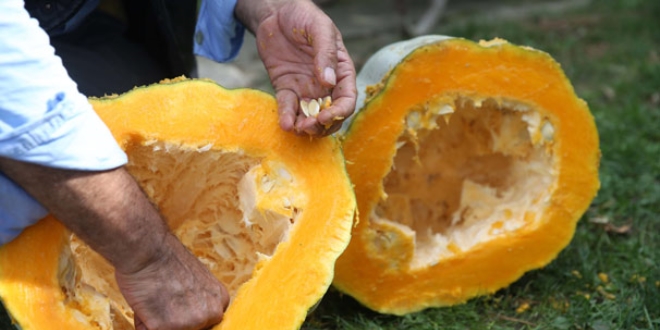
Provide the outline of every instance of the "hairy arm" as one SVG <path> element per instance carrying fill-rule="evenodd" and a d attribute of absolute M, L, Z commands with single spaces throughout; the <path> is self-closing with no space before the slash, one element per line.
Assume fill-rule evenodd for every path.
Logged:
<path fill-rule="evenodd" d="M 146 197 L 135 181 L 123 167 L 106 171 L 80 171 L 56 169 L 0 157 L 0 170 L 22 187 L 44 206 L 60 221 L 112 264 L 116 267 L 116 277 L 123 294 L 136 313 L 136 329 L 197 329 L 207 327 L 220 321 L 229 300 L 227 291 L 193 255 L 172 235 L 156 209 Z"/>

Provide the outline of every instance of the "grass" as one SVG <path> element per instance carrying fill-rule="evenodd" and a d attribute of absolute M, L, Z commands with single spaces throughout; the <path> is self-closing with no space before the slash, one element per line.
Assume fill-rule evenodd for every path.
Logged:
<path fill-rule="evenodd" d="M 588 8 L 554 16 L 539 16 L 516 21 L 466 24 L 450 20 L 436 32 L 475 40 L 502 37 L 514 43 L 528 45 L 549 52 L 561 64 L 574 85 L 578 94 L 588 102 L 597 122 L 601 141 L 602 157 L 600 177 L 602 186 L 598 196 L 579 224 L 573 242 L 548 267 L 528 273 L 511 286 L 490 296 L 477 298 L 459 306 L 431 309 L 401 317 L 377 314 L 361 306 L 354 300 L 331 289 L 302 327 L 307 330 L 343 329 L 347 330 L 406 329 L 424 330 L 443 329 L 660 329 L 660 172 L 660 0 L 595 0 Z M 8 329 L 9 324 L 6 318 L 0 318 L 0 329 Z"/>
<path fill-rule="evenodd" d="M 475 40 L 501 37 L 517 44 L 528 45 L 548 52 L 560 63 L 575 87 L 577 94 L 588 102 L 597 122 L 601 143 L 602 158 L 600 171 L 601 191 L 579 224 L 573 242 L 548 267 L 528 273 L 515 283 L 491 296 L 477 298 L 459 306 L 431 309 L 401 317 L 376 314 L 362 307 L 351 298 L 331 290 L 304 325 L 303 329 L 547 329 L 660 329 L 660 183 L 660 2 L 655 0 L 633 1 L 602 0 L 593 2 L 589 7 L 554 16 L 538 16 L 515 21 L 462 24 L 450 20 L 435 33 L 457 36 Z"/>

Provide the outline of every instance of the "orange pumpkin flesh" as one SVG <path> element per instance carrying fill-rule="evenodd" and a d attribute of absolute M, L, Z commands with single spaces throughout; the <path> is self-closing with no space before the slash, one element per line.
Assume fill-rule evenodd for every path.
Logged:
<path fill-rule="evenodd" d="M 354 185 L 360 217 L 349 246 L 337 263 L 334 285 L 377 312 L 404 314 L 430 307 L 457 304 L 475 296 L 491 293 L 510 284 L 527 271 L 547 265 L 568 244 L 574 233 L 576 223 L 598 191 L 599 144 L 595 124 L 585 102 L 578 98 L 557 63 L 546 53 L 509 44 L 501 40 L 478 44 L 458 38 L 418 47 L 397 64 L 379 85 L 371 86 L 369 99 L 359 112 L 344 137 L 344 149 L 349 175 Z"/>
<path fill-rule="evenodd" d="M 334 262 L 348 243 L 355 207 L 355 201 L 345 170 L 339 144 L 332 138 L 312 140 L 284 132 L 279 128 L 275 99 L 269 95 L 253 90 L 226 90 L 211 82 L 196 80 L 183 80 L 136 89 L 119 97 L 92 100 L 94 107 L 129 156 L 128 169 L 167 220 L 174 233 L 230 290 L 232 301 L 218 329 L 295 329 L 301 325 L 308 311 L 322 296 L 331 282 Z M 0 249 L 0 295 L 13 318 L 24 329 L 132 329 L 133 314 L 117 289 L 112 267 L 54 219 L 48 218 L 27 230 L 14 241 Z"/>

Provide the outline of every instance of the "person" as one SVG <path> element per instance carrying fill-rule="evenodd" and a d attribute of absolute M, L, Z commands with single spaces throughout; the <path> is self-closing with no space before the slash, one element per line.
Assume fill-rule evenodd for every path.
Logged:
<path fill-rule="evenodd" d="M 176 25 L 156 11 L 155 18 L 170 34 L 169 38 L 149 38 L 149 34 L 136 34 L 144 40 L 156 40 L 154 47 L 139 48 L 135 40 L 118 39 L 117 18 L 137 11 L 116 10 L 118 1 L 76 1 L 2 0 L 0 4 L 0 165 L 0 244 L 5 244 L 49 212 L 113 265 L 120 290 L 134 311 L 136 329 L 202 329 L 220 322 L 229 302 L 228 292 L 170 231 L 160 215 L 125 168 L 126 156 L 88 103 L 86 96 L 95 93 L 122 92 L 108 90 L 127 82 L 133 85 L 153 82 L 160 75 L 169 75 L 191 68 L 188 48 L 195 48 L 195 53 L 226 61 L 237 54 L 245 28 L 256 35 L 259 53 L 275 89 L 281 128 L 292 133 L 320 137 L 335 132 L 354 110 L 356 96 L 355 70 L 338 30 L 330 18 L 310 0 L 202 0 L 193 35 L 177 32 Z M 306 117 L 299 108 L 299 100 L 328 96 L 333 98 L 332 106 L 315 117 Z M 180 1 L 152 0 L 148 1 L 124 1 L 124 5 L 139 3 L 154 7 L 178 5 Z M 187 36 L 194 40 L 194 46 L 183 41 Z M 100 38 L 90 37 L 91 32 L 103 34 Z M 146 22 L 141 30 L 154 29 Z M 43 16 L 38 22 L 29 15 Z"/>

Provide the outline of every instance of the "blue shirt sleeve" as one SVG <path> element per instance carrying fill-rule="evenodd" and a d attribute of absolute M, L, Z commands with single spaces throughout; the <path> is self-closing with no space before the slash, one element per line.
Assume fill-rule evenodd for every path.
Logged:
<path fill-rule="evenodd" d="M 23 229 L 31 225 L 48 214 L 48 211 L 22 189 L 1 173 L 0 174 L 0 245 L 8 243 L 21 233 Z"/>
<path fill-rule="evenodd" d="M 1 0 L 0 6 L 0 157 L 8 158 L 55 168 L 82 170 L 106 170 L 124 165 L 128 160 L 108 129 L 93 110 L 86 97 L 80 93 L 51 47 L 47 35 L 29 15 L 24 8 L 22 0 Z M 23 228 L 35 222 L 45 215 L 45 210 L 25 192 L 0 172 L 0 245 L 14 238 Z"/>
<path fill-rule="evenodd" d="M 226 62 L 231 60 L 237 56 L 242 44 L 245 31 L 244 25 L 237 20 L 234 15 L 234 9 L 236 4 L 236 0 L 203 0 L 199 12 L 194 39 L 194 53 L 218 62 Z"/>

